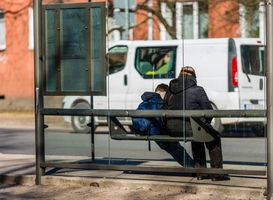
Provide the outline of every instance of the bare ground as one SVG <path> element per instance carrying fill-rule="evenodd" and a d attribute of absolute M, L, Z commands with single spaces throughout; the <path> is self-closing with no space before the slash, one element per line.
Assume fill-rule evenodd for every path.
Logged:
<path fill-rule="evenodd" d="M 177 200 L 232 200 L 245 199 L 250 200 L 251 198 L 246 196 L 238 197 L 234 197 L 228 196 L 224 194 L 211 194 L 205 193 L 197 194 L 191 191 L 184 191 L 176 189 L 175 190 L 169 189 L 165 191 L 159 190 L 154 190 L 148 187 L 137 187 L 133 188 L 123 187 L 115 187 L 115 186 L 104 188 L 97 185 L 89 186 L 82 186 L 78 187 L 72 186 L 28 186 L 8 185 L 2 184 L 0 187 L 0 200 L 12 199 L 15 200 L 35 199 L 52 200 L 82 200 L 80 199 L 89 200 L 170 200 L 168 199 Z"/>

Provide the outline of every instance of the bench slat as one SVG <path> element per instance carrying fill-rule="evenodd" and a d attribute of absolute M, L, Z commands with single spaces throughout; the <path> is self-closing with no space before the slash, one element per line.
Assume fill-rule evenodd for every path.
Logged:
<path fill-rule="evenodd" d="M 132 134 L 128 133 L 127 131 L 119 121 L 116 117 L 111 116 L 109 117 L 108 118 L 108 123 L 111 139 L 120 140 L 142 140 L 149 141 L 147 140 L 158 141 L 186 141 L 184 142 L 190 141 L 194 141 L 194 138 L 192 137 L 172 137 L 168 135 L 155 135 L 139 136 Z"/>

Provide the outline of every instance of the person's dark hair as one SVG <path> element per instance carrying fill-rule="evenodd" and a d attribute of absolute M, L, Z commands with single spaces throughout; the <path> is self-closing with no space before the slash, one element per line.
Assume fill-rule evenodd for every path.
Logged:
<path fill-rule="evenodd" d="M 169 88 L 167 84 L 162 83 L 160 84 L 156 87 L 155 92 L 159 91 L 164 92 L 168 92 Z"/>
<path fill-rule="evenodd" d="M 180 72 L 180 75 L 184 74 L 195 77 L 196 79 L 196 74 L 194 69 L 193 68 L 189 66 L 186 66 L 182 68 Z"/>

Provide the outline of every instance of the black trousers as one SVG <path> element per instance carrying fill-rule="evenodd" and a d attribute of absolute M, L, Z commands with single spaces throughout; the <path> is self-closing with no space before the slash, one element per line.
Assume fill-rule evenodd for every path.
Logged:
<path fill-rule="evenodd" d="M 206 168 L 206 154 L 204 145 L 208 149 L 210 158 L 210 164 L 211 168 L 223 168 L 223 159 L 221 145 L 221 139 L 219 135 L 218 137 L 214 137 L 214 139 L 213 141 L 204 143 L 200 142 L 192 142 L 191 144 L 192 148 L 193 158 L 195 162 L 195 167 L 198 168 Z"/>

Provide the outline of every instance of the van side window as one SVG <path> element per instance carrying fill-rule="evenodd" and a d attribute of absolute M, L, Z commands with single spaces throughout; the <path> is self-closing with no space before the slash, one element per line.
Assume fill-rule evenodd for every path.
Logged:
<path fill-rule="evenodd" d="M 243 69 L 244 73 L 254 75 L 265 76 L 266 71 L 265 67 L 264 56 L 264 48 L 263 46 L 247 45 L 241 45 L 242 64 Z"/>
<path fill-rule="evenodd" d="M 135 67 L 138 72 L 143 78 L 148 79 L 154 79 L 171 78 L 175 78 L 176 55 L 176 51 L 177 47 L 140 47 L 136 49 L 135 63 Z"/>
<path fill-rule="evenodd" d="M 124 69 L 126 63 L 128 48 L 127 46 L 114 46 L 116 47 L 111 48 L 108 53 L 108 64 L 109 74 L 112 74 L 120 71 Z"/>

